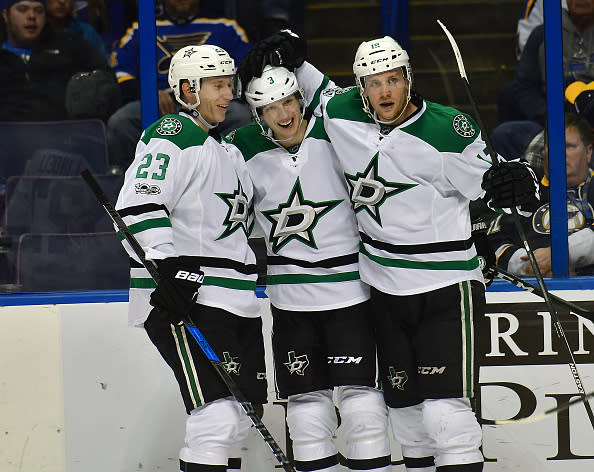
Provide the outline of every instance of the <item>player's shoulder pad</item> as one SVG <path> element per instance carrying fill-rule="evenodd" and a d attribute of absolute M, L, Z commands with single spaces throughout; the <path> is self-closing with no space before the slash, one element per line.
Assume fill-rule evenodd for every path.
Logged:
<path fill-rule="evenodd" d="M 189 118 L 175 114 L 170 114 L 162 117 L 146 129 L 141 139 L 146 144 L 153 139 L 164 139 L 170 141 L 182 150 L 194 146 L 201 146 L 209 136 L 205 131 Z"/>
<path fill-rule="evenodd" d="M 353 87 L 342 88 L 338 87 L 327 89 L 322 92 L 323 97 L 327 100 L 326 107 L 326 112 L 329 118 L 338 118 L 352 121 L 367 122 L 374 122 L 364 111 L 362 100 L 358 87 L 352 86 Z"/>
<path fill-rule="evenodd" d="M 259 153 L 276 148 L 277 146 L 269 139 L 262 135 L 262 130 L 256 122 L 252 122 L 235 130 L 228 134 L 225 138 L 226 141 L 236 146 L 241 152 L 246 162 Z"/>
<path fill-rule="evenodd" d="M 440 152 L 451 152 L 458 153 L 463 151 L 467 146 L 475 141 L 480 136 L 480 129 L 473 119 L 468 115 L 453 108 L 425 100 L 426 109 L 421 117 L 410 124 L 400 129 L 423 140 L 432 146 Z"/>

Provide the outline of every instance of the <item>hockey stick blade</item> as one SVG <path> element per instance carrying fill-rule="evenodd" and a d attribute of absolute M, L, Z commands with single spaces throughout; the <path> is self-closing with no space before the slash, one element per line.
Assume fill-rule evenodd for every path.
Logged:
<path fill-rule="evenodd" d="M 237 386 L 208 342 L 197 327 L 185 325 L 212 365 L 233 396 L 240 405 L 276 458 L 286 472 L 296 472 L 286 456 L 257 414 L 253 406 L 245 397 Z M 122 234 L 155 282 L 159 282 L 159 274 L 155 265 L 151 262 L 146 260 L 144 251 L 116 209 L 110 201 L 99 184 L 88 169 L 84 169 L 81 175 L 106 211 L 118 229 Z"/>
<path fill-rule="evenodd" d="M 544 419 L 548 416 L 555 413 L 566 410 L 575 404 L 584 402 L 584 399 L 588 399 L 594 396 L 594 391 L 593 391 L 585 395 L 578 394 L 579 397 L 557 407 L 549 409 L 539 414 L 532 416 L 523 418 L 504 420 L 495 420 L 492 422 L 496 425 L 521 424 L 527 424 L 536 422 L 540 421 Z"/>
<path fill-rule="evenodd" d="M 489 266 L 486 271 L 493 277 L 508 281 L 517 287 L 531 293 L 544 298 L 542 293 L 539 287 L 498 267 L 494 266 Z M 564 307 L 577 314 L 591 321 L 594 321 L 594 313 L 572 302 L 566 300 L 553 294 L 549 294 L 553 302 L 560 306 Z"/>
<path fill-rule="evenodd" d="M 546 286 L 536 259 L 527 239 L 517 208 L 512 207 L 511 212 L 513 216 L 515 225 L 527 255 L 548 310 L 552 318 L 556 333 L 562 344 L 569 361 L 568 364 L 578 390 L 582 397 L 592 427 L 594 430 L 594 413 L 587 398 L 574 356 Z M 478 125 L 488 151 L 493 161 L 493 166 L 498 166 L 500 162 L 484 126 L 477 106 L 472 93 L 459 48 L 453 36 L 441 21 L 437 20 L 447 37 L 453 50 L 457 61 L 460 74 L 465 90 L 473 111 L 475 119 Z"/>

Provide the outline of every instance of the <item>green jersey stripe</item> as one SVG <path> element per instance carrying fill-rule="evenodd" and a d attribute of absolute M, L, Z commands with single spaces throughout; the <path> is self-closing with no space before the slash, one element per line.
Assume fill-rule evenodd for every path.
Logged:
<path fill-rule="evenodd" d="M 227 288 L 239 290 L 243 290 L 256 291 L 256 281 L 245 280 L 241 280 L 223 277 L 205 276 L 204 280 L 203 285 L 213 286 L 217 286 Z"/>
<path fill-rule="evenodd" d="M 156 282 L 151 278 L 131 278 L 130 281 L 130 288 L 143 289 L 152 289 L 156 288 Z"/>
<path fill-rule="evenodd" d="M 129 224 L 129 228 L 132 234 L 136 234 L 143 231 L 156 228 L 163 227 L 172 227 L 171 222 L 169 218 L 165 217 L 149 219 L 130 225 Z M 125 239 L 124 235 L 118 230 L 118 236 L 120 240 Z"/>
<path fill-rule="evenodd" d="M 313 112 L 320 102 L 320 96 L 322 92 L 327 86 L 330 80 L 328 76 L 324 76 L 322 83 L 316 91 L 308 107 Z"/>
<path fill-rule="evenodd" d="M 289 274 L 267 275 L 266 282 L 267 280 L 267 285 L 286 284 L 314 283 L 335 282 L 339 282 L 357 280 L 360 278 L 358 271 L 353 271 L 351 272 L 321 275 L 303 274 Z"/>
<path fill-rule="evenodd" d="M 389 267 L 394 267 L 411 269 L 434 270 L 474 270 L 479 266 L 478 261 L 478 257 L 476 256 L 468 260 L 433 261 L 413 261 L 402 259 L 392 259 L 373 255 L 369 253 L 361 242 L 359 251 L 373 261 L 381 265 Z"/>

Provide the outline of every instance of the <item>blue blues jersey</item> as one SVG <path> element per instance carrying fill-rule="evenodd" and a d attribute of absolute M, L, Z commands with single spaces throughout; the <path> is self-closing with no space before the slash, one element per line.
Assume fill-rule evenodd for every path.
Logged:
<path fill-rule="evenodd" d="M 167 19 L 157 19 L 156 24 L 157 54 L 157 81 L 159 89 L 164 90 L 169 88 L 167 77 L 171 57 L 181 48 L 190 45 L 212 44 L 224 48 L 238 64 L 250 47 L 246 33 L 235 20 L 220 18 L 211 19 L 205 18 L 195 18 L 192 22 L 182 25 L 178 25 Z M 120 41 L 119 45 L 112 54 L 112 65 L 120 84 L 133 80 L 137 81 L 140 77 L 140 44 L 138 24 L 136 21 L 126 32 Z"/>

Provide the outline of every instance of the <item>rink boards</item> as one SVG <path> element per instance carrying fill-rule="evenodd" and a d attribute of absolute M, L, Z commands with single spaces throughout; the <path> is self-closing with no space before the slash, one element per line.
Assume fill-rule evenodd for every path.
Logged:
<path fill-rule="evenodd" d="M 88 292 L 86 296 L 65 294 L 28 301 L 29 305 L 0 307 L 0 469 L 4 472 L 36 471 L 41 472 L 84 472 L 177 471 L 178 451 L 183 440 L 185 414 L 173 377 L 141 329 L 127 327 L 125 294 L 99 296 Z M 531 417 L 575 398 L 578 390 L 549 313 L 540 299 L 526 292 L 488 292 L 488 312 L 482 324 L 480 388 L 486 472 L 522 471 L 591 472 L 594 468 L 594 431 L 582 403 L 533 424 L 493 425 L 492 420 Z M 560 308 L 559 315 L 586 391 L 594 390 L 594 323 Z M 249 439 L 244 470 L 263 472 L 275 470 L 274 458 L 255 432 Z M 283 449 L 287 451 L 283 403 L 275 401 L 272 390 L 265 410 L 264 421 Z M 560 290 L 553 293 L 593 310 L 594 290 Z M 403 471 L 399 446 L 393 445 L 393 471 Z M 261 297 L 265 333 L 270 332 L 268 300 Z M 0 297 L 0 304 L 23 303 L 9 297 Z M 267 373 L 271 380 L 272 374 L 268 343 Z"/>

